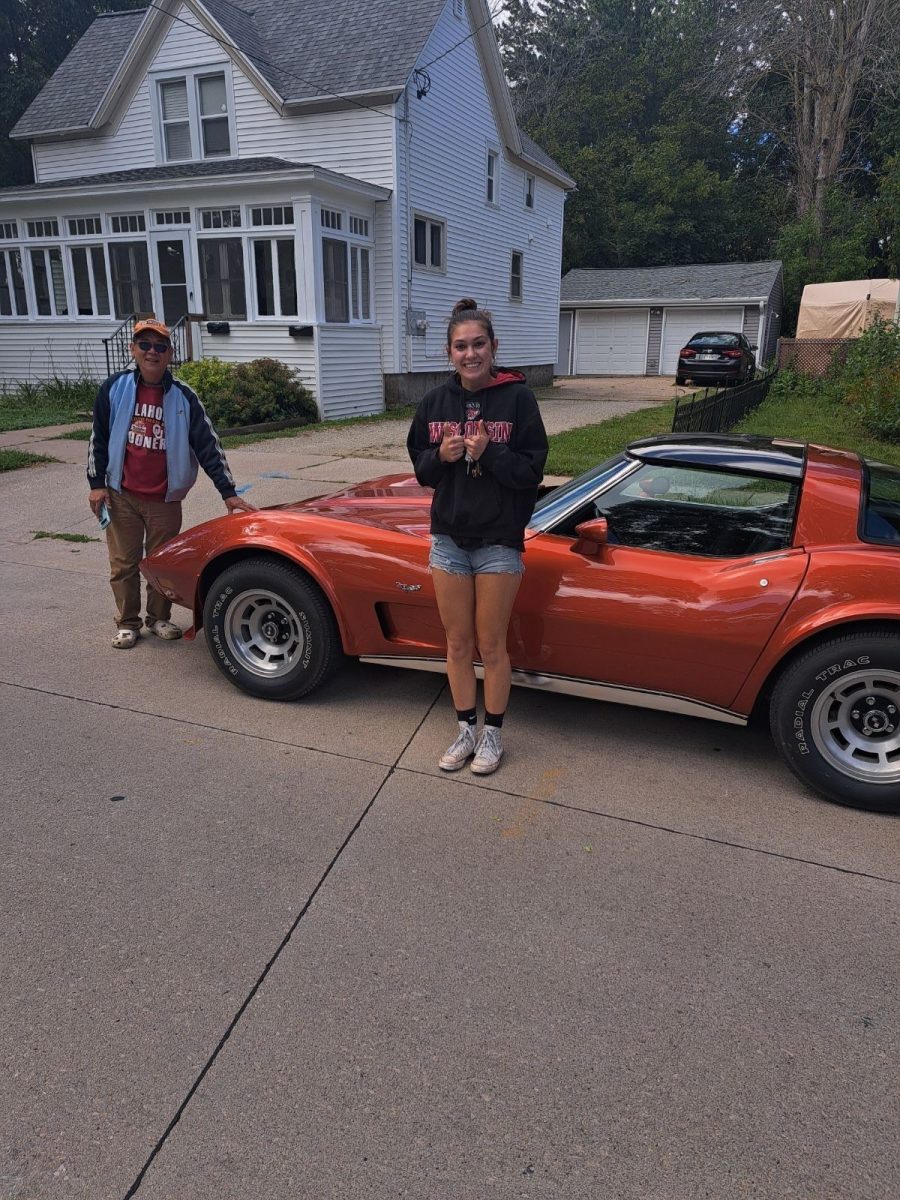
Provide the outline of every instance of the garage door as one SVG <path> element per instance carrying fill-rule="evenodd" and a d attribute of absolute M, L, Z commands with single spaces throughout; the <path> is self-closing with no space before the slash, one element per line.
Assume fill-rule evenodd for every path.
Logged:
<path fill-rule="evenodd" d="M 578 310 L 575 339 L 575 374 L 618 375 L 644 375 L 646 370 L 648 309 L 626 309 L 624 310 Z"/>
<path fill-rule="evenodd" d="M 659 370 L 661 375 L 675 375 L 679 351 L 694 334 L 701 331 L 732 331 L 738 333 L 742 332 L 743 308 L 710 307 L 690 309 L 665 309 Z"/>

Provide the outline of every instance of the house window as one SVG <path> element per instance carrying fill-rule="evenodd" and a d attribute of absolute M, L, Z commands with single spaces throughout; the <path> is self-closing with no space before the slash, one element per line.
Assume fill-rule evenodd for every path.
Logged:
<path fill-rule="evenodd" d="M 18 236 L 17 222 L 14 221 L 10 222 L 0 222 L 0 240 L 16 240 Z"/>
<path fill-rule="evenodd" d="M 103 249 L 100 245 L 71 247 L 70 255 L 75 295 L 75 313 L 79 316 L 110 316 L 110 299 L 106 266 Z"/>
<path fill-rule="evenodd" d="M 371 291 L 370 250 L 366 247 L 350 245 L 350 265 L 351 273 L 350 284 L 352 320 L 357 321 L 368 321 L 371 317 L 371 302 L 370 295 Z"/>
<path fill-rule="evenodd" d="M 190 210 L 163 210 L 161 211 L 155 211 L 153 215 L 154 224 L 158 227 L 189 226 L 191 222 Z"/>
<path fill-rule="evenodd" d="M 26 222 L 28 236 L 32 238 L 59 237 L 59 222 L 55 218 L 46 220 L 31 220 Z"/>
<path fill-rule="evenodd" d="M 534 209 L 535 205 L 535 175 L 525 173 L 525 190 L 524 197 L 525 207 L 529 209 Z"/>
<path fill-rule="evenodd" d="M 347 243 L 343 241 L 329 238 L 322 239 L 325 316 L 326 322 L 341 322 L 345 323 L 349 321 Z"/>
<path fill-rule="evenodd" d="M 204 310 L 207 316 L 213 319 L 246 319 L 247 313 L 244 269 L 243 246 L 240 238 L 210 239 L 198 241 L 200 272 L 204 301 Z"/>
<path fill-rule="evenodd" d="M 292 205 L 274 206 L 252 207 L 250 211 L 251 217 L 251 225 L 259 227 L 284 226 L 292 226 L 294 222 L 294 214 Z"/>
<path fill-rule="evenodd" d="M 112 233 L 132 233 L 145 231 L 146 225 L 144 213 L 119 213 L 110 215 L 110 227 Z"/>
<path fill-rule="evenodd" d="M 164 161 L 179 161 L 228 157 L 231 153 L 232 138 L 230 105 L 225 72 L 206 73 L 192 72 L 183 76 L 158 81 L 160 140 Z"/>
<path fill-rule="evenodd" d="M 205 230 L 239 228 L 242 224 L 240 207 L 219 209 L 206 209 L 200 210 L 200 216 L 201 228 Z"/>
<path fill-rule="evenodd" d="M 20 250 L 15 249 L 0 250 L 0 316 L 27 316 L 27 302 Z"/>
<path fill-rule="evenodd" d="M 369 223 L 368 219 L 362 217 L 350 215 L 350 233 L 357 236 L 369 238 Z"/>
<path fill-rule="evenodd" d="M 522 252 L 512 250 L 511 257 L 510 280 L 509 294 L 511 299 L 516 300 L 522 300 L 523 296 L 523 256 Z"/>
<path fill-rule="evenodd" d="M 437 271 L 445 271 L 445 257 L 446 227 L 443 221 L 415 214 L 413 224 L 413 259 L 416 266 Z"/>
<path fill-rule="evenodd" d="M 99 216 L 81 217 L 69 218 L 67 222 L 69 234 L 74 237 L 89 236 L 100 236 L 102 232 L 101 220 Z"/>
<path fill-rule="evenodd" d="M 255 280 L 256 308 L 257 316 L 296 316 L 298 312 L 296 271 L 294 242 L 292 238 L 273 238 L 269 239 L 255 239 L 252 243 Z"/>
<path fill-rule="evenodd" d="M 489 204 L 495 205 L 499 204 L 499 153 L 495 150 L 489 149 L 487 153 L 486 180 L 486 199 Z"/>
<path fill-rule="evenodd" d="M 145 242 L 114 242 L 109 244 L 109 256 L 115 317 L 123 320 L 133 313 L 147 313 L 153 311 L 147 246 Z"/>
<path fill-rule="evenodd" d="M 342 230 L 342 212 L 335 210 L 331 210 L 322 208 L 320 215 L 321 223 L 322 227 L 338 231 Z"/>
<path fill-rule="evenodd" d="M 68 305 L 61 252 L 58 247 L 29 249 L 32 280 L 34 288 L 37 316 L 68 316 Z"/>

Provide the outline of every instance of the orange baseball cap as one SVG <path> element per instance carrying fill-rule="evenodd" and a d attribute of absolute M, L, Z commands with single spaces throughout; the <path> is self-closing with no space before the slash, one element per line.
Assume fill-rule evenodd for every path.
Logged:
<path fill-rule="evenodd" d="M 151 331 L 168 340 L 171 340 L 170 328 L 152 316 L 148 318 L 140 319 L 135 323 L 133 331 L 132 341 L 141 333 L 145 331 Z"/>

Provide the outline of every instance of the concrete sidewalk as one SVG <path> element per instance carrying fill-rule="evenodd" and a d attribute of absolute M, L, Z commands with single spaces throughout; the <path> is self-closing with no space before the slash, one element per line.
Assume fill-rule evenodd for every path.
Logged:
<path fill-rule="evenodd" d="M 295 705 L 259 702 L 229 686 L 203 644 L 142 639 L 133 651 L 113 651 L 107 555 L 86 502 L 83 442 L 53 442 L 79 450 L 79 459 L 0 475 L 0 620 L 6 633 L 0 675 L 0 842 L 4 885 L 0 889 L 0 1200 L 520 1200 L 751 1200 L 882 1200 L 898 1191 L 896 913 L 900 887 L 893 819 L 840 808 L 809 794 L 783 768 L 766 733 L 520 689 L 512 695 L 503 768 L 494 776 L 443 775 L 435 765 L 456 724 L 443 676 L 348 663 L 325 688 Z M 407 470 L 405 420 L 325 430 L 230 451 L 232 467 L 256 503 L 279 503 L 393 469 Z M 225 511 L 203 476 L 186 503 L 186 525 Z M 541 401 L 548 427 L 573 419 L 564 399 Z M 81 532 L 95 541 L 34 540 L 33 530 Z"/>

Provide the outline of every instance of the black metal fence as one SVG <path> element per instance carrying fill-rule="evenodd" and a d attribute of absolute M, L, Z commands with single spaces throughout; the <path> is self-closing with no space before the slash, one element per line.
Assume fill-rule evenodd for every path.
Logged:
<path fill-rule="evenodd" d="M 110 337 L 103 339 L 108 375 L 128 369 L 132 362 L 130 346 L 132 341 L 135 322 L 147 314 L 131 313 Z M 171 341 L 173 350 L 172 367 L 176 367 L 192 358 L 191 328 L 187 317 L 181 317 L 171 329 Z"/>
<path fill-rule="evenodd" d="M 725 432 L 758 407 L 765 398 L 776 372 L 772 371 L 745 384 L 734 387 L 723 387 L 711 392 L 707 390 L 681 398 L 677 402 L 672 427 L 672 432 Z"/>

